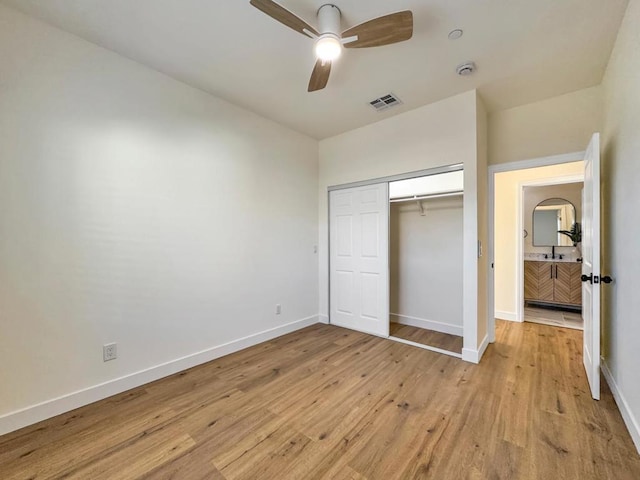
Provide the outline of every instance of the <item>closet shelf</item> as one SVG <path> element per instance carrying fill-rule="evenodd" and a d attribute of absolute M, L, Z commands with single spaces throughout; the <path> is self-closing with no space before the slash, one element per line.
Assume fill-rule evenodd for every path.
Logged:
<path fill-rule="evenodd" d="M 435 194 L 416 195 L 409 197 L 403 197 L 389 199 L 390 203 L 409 202 L 431 199 L 436 198 L 448 197 L 457 196 L 463 195 L 463 191 L 453 191 L 455 192 L 450 192 Z"/>

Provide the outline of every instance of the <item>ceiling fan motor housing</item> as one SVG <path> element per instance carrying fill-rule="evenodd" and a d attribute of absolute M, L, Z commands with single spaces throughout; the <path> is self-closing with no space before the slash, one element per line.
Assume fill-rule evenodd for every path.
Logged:
<path fill-rule="evenodd" d="M 341 13 L 338 7 L 332 4 L 326 4 L 321 6 L 317 13 L 318 25 L 318 30 L 322 37 L 323 35 L 330 34 L 340 39 L 341 29 Z"/>
<path fill-rule="evenodd" d="M 336 60 L 340 56 L 342 51 L 341 33 L 341 12 L 335 5 L 329 4 L 321 6 L 317 13 L 319 29 L 320 34 L 315 43 L 315 47 L 316 57 L 323 62 Z"/>

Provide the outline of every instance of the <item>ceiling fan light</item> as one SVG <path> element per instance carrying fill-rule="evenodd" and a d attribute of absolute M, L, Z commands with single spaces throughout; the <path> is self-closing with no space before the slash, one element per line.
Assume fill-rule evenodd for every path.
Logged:
<path fill-rule="evenodd" d="M 318 59 L 325 61 L 332 61 L 336 59 L 341 55 L 342 51 L 342 45 L 339 39 L 332 35 L 330 36 L 325 36 L 321 37 L 316 41 L 315 48 L 315 53 Z"/>

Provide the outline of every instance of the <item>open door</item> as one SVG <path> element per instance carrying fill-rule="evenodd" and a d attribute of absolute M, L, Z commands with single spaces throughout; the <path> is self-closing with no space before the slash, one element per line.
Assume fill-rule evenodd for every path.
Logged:
<path fill-rule="evenodd" d="M 389 336 L 389 225 L 388 182 L 366 186 L 334 190 L 329 193 L 330 217 L 330 323 L 340 326 L 385 337 Z"/>
<path fill-rule="evenodd" d="M 600 400 L 600 287 L 601 283 L 600 260 L 600 142 L 599 133 L 595 133 L 586 151 L 583 199 L 583 220 L 582 253 L 583 257 L 582 274 L 582 313 L 584 322 L 583 343 L 583 360 L 592 396 L 596 400 Z"/>

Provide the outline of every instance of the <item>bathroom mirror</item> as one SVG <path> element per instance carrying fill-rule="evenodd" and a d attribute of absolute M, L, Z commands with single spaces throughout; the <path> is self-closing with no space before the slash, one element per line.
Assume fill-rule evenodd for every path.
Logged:
<path fill-rule="evenodd" d="M 576 220 L 576 210 L 574 205 L 566 199 L 558 198 L 550 198 L 539 203 L 535 208 L 533 212 L 533 246 L 572 246 L 572 240 L 567 236 L 557 232 L 561 230 L 569 231 Z"/>

